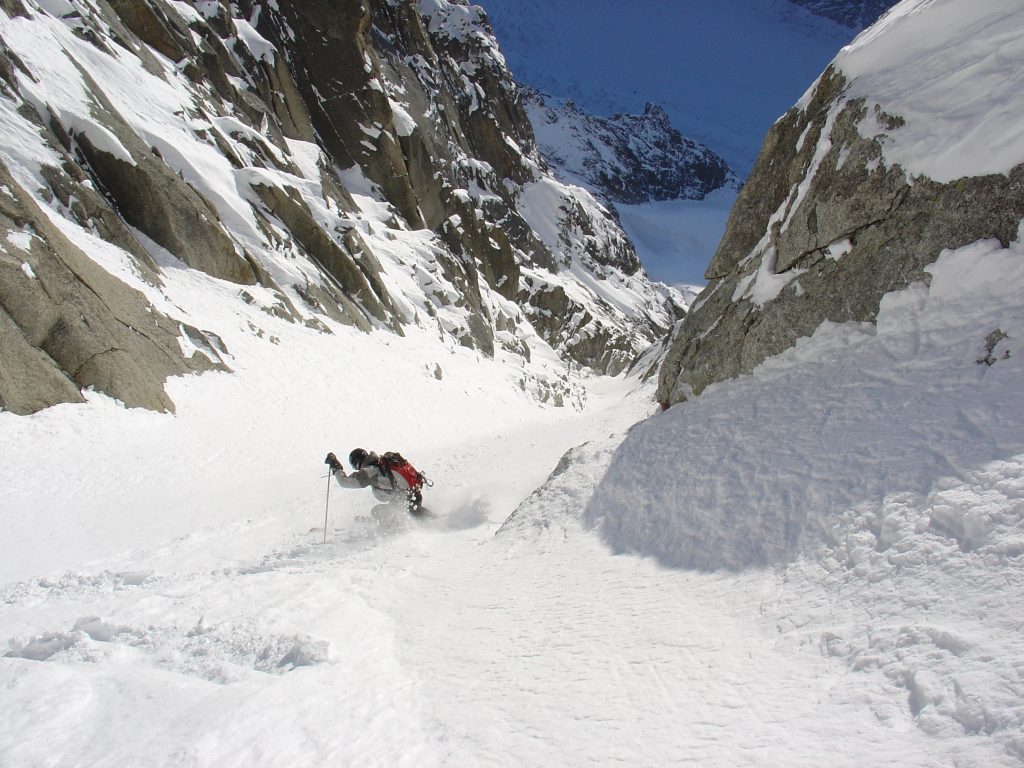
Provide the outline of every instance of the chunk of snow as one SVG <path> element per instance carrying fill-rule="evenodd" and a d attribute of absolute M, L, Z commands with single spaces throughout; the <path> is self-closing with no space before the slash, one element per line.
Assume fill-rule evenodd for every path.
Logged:
<path fill-rule="evenodd" d="M 7 241 L 22 251 L 29 252 L 31 247 L 31 243 L 35 236 L 33 233 L 22 230 L 23 231 L 12 230 L 7 233 Z"/>
<path fill-rule="evenodd" d="M 389 98 L 389 102 L 393 116 L 394 127 L 397 135 L 404 137 L 412 135 L 417 127 L 416 123 L 403 105 Z"/>
<path fill-rule="evenodd" d="M 827 248 L 825 252 L 826 257 L 834 261 L 838 260 L 849 253 L 853 249 L 853 244 L 850 238 L 844 238 L 830 244 Z"/>
<path fill-rule="evenodd" d="M 234 18 L 233 22 L 239 37 L 256 59 L 263 61 L 272 66 L 276 53 L 276 47 L 261 35 L 245 18 Z"/>

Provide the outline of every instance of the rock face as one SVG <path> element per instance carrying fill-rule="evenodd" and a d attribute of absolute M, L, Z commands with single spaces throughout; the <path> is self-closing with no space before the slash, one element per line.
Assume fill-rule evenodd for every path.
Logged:
<path fill-rule="evenodd" d="M 328 320 L 367 331 L 401 333 L 411 324 L 435 326 L 440 334 L 492 356 L 499 350 L 531 358 L 530 346 L 549 345 L 564 361 L 607 373 L 618 373 L 673 324 L 683 309 L 680 295 L 648 281 L 615 220 L 591 195 L 557 182 L 545 169 L 518 91 L 480 8 L 446 0 L 176 1 L 3 0 L 0 4 L 0 115 L 6 123 L 2 235 L 11 244 L 0 253 L 1 407 L 21 413 L 80 398 L 87 385 L 138 406 L 171 409 L 162 385 L 167 376 L 222 364 L 213 331 L 199 331 L 154 309 L 172 268 L 193 270 L 238 288 L 232 294 L 277 318 L 329 333 Z"/>
<path fill-rule="evenodd" d="M 684 320 L 660 372 L 658 398 L 665 406 L 691 398 L 713 383 L 749 372 L 760 362 L 794 345 L 800 337 L 810 335 L 822 322 L 873 321 L 883 294 L 929 278 L 924 270 L 945 249 L 954 249 L 983 238 L 995 238 L 1005 244 L 1016 238 L 1024 209 L 1024 165 L 1005 174 L 962 178 L 943 185 L 923 176 L 909 177 L 899 165 L 887 166 L 882 152 L 886 135 L 900 128 L 904 120 L 860 99 L 843 100 L 846 78 L 832 68 L 823 75 L 806 105 L 790 110 L 769 132 L 758 160 L 731 213 L 723 239 L 706 273 L 709 283 Z M 878 126 L 874 135 L 865 135 L 865 125 Z"/>
<path fill-rule="evenodd" d="M 175 408 L 161 386 L 166 376 L 216 368 L 227 371 L 220 354 L 223 350 L 215 337 L 175 321 L 152 309 L 140 294 L 99 267 L 60 232 L 4 167 L 0 167 L 0 228 L 8 232 L 0 266 L 0 407 L 24 415 L 61 402 L 81 402 L 80 390 L 89 387 L 108 393 L 128 406 L 167 411 Z M 178 340 L 185 335 L 198 350 L 186 359 Z"/>
<path fill-rule="evenodd" d="M 534 91 L 526 91 L 525 102 L 542 154 L 560 177 L 569 182 L 581 184 L 609 202 L 629 205 L 680 199 L 700 200 L 713 191 L 727 185 L 738 186 L 738 179 L 725 162 L 707 147 L 684 137 L 673 127 L 666 113 L 657 105 L 648 103 L 642 115 L 615 114 L 609 118 L 601 118 L 582 111 L 570 101 L 558 101 Z"/>

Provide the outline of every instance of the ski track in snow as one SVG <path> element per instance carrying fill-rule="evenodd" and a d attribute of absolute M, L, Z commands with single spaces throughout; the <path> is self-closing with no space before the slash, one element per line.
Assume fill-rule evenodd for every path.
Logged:
<path fill-rule="evenodd" d="M 487 526 L 455 533 L 416 525 L 389 532 L 339 530 L 322 546 L 316 530 L 258 561 L 212 572 L 156 576 L 108 574 L 5 592 L 5 614 L 45 610 L 56 630 L 36 636 L 25 660 L 6 659 L 7 718 L 22 741 L 6 748 L 5 764 L 17 765 L 44 744 L 58 765 L 270 765 L 293 764 L 411 765 L 692 764 L 818 765 L 820 740 L 836 738 L 836 764 L 853 765 L 866 740 L 895 763 L 905 758 L 907 735 L 866 723 L 859 734 L 841 717 L 829 733 L 830 710 L 821 704 L 835 672 L 819 654 L 780 654 L 773 631 L 757 617 L 778 586 L 771 573 L 741 578 L 663 570 L 643 559 L 611 558 L 593 536 L 572 523 L 536 538 L 503 534 L 493 539 Z"/>
<path fill-rule="evenodd" d="M 122 408 L 101 396 L 25 418 L 0 413 L 5 557 L 0 566 L 0 720 L 0 766 L 583 766 L 587 765 L 816 766 L 995 766 L 1018 766 L 1024 753 L 1022 578 L 1024 474 L 1020 244 L 980 243 L 942 257 L 931 283 L 886 298 L 877 326 L 830 326 L 754 373 L 650 419 L 652 384 L 590 380 L 589 407 L 581 413 L 532 405 L 496 365 L 411 332 L 400 355 L 387 336 L 338 332 L 345 343 L 274 322 L 275 345 L 234 317 L 222 322 L 238 373 L 170 381 L 179 410 L 175 417 Z M 324 453 L 357 445 L 401 449 L 438 481 L 426 499 L 439 518 L 381 529 L 363 520 L 373 503 L 367 495 L 332 488 L 327 543 L 323 542 Z M 657 558 L 699 552 L 709 570 L 665 567 Z M 385 397 L 346 397 L 366 391 L 406 390 L 417 418 Z M 787 536 L 798 510 L 808 510 L 798 555 Z M 1007 333 L 988 350 L 992 365 L 978 364 L 996 327 Z M 779 555 L 767 565 L 750 556 L 758 551 Z M 302 364 L 310 358 L 330 366 L 313 373 Z M 614 513 L 619 526 L 589 524 Z M 443 359 L 444 381 L 429 373 Z"/>
<path fill-rule="evenodd" d="M 487 361 L 411 327 L 405 340 L 342 329 L 329 338 L 226 303 L 203 278 L 176 296 L 186 309 L 207 303 L 231 353 L 235 374 L 180 378 L 167 384 L 179 408 L 175 416 L 123 408 L 101 395 L 24 418 L 0 412 L 0 516 L 6 541 L 0 576 L 0 719 L 0 766 L 550 766 L 690 764 L 712 766 L 1015 766 L 1024 758 L 1023 645 L 1024 467 L 1022 245 L 981 242 L 941 257 L 931 282 L 885 298 L 877 326 L 829 326 L 743 379 L 711 388 L 695 401 L 652 418 L 652 384 L 590 379 L 585 411 L 539 407 L 516 388 L 505 361 Z M 327 543 L 323 543 L 325 452 L 360 446 L 402 450 L 438 482 L 426 497 L 439 518 L 381 529 L 363 520 L 373 503 L 367 494 L 331 489 Z"/>
<path fill-rule="evenodd" d="M 74 617 L 75 630 L 39 638 L 36 661 L 8 661 L 33 668 L 9 685 L 10 714 L 27 750 L 44 741 L 60 764 L 103 765 L 136 764 L 143 758 L 157 765 L 278 765 L 286 763 L 378 765 L 582 765 L 591 764 L 820 765 L 820 744 L 828 743 L 833 765 L 854 765 L 865 747 L 882 763 L 900 764 L 923 737 L 912 729 L 882 729 L 868 718 L 854 727 L 840 705 L 826 700 L 838 672 L 820 653 L 779 651 L 777 635 L 763 616 L 782 585 L 771 572 L 735 577 L 658 569 L 650 560 L 610 557 L 591 534 L 569 523 L 533 536 L 491 535 L 488 527 L 455 534 L 420 525 L 389 532 L 342 530 L 321 546 L 317 530 L 299 538 L 293 547 L 230 569 L 141 580 L 110 576 L 5 597 L 8 612 L 46 600 L 53 614 Z M 146 736 L 126 741 L 121 734 L 136 727 Z M 96 609 L 116 619 L 89 618 Z M 17 748 L 6 755 L 18 766 Z"/>
<path fill-rule="evenodd" d="M 235 374 L 172 379 L 177 416 L 125 409 L 101 395 L 24 418 L 0 412 L 0 521 L 5 539 L 0 572 L 0 766 L 15 768 L 50 766 L 525 766 L 645 765 L 756 766 L 1015 766 L 1024 761 L 1024 575 L 1024 448 L 1021 248 L 982 243 L 945 256 L 929 291 L 919 285 L 886 302 L 877 328 L 833 326 L 742 380 L 707 390 L 699 400 L 623 432 L 650 412 L 650 386 L 626 394 L 628 382 L 590 382 L 592 407 L 582 415 L 537 406 L 515 388 L 514 360 L 488 361 L 411 326 L 405 339 L 338 328 L 330 338 L 238 306 L 231 287 L 166 264 L 166 292 L 140 288 L 179 318 L 200 318 L 224 337 Z M 333 488 L 324 543 L 323 454 L 357 445 L 405 450 L 438 481 L 427 500 L 440 517 L 381 528 L 364 520 L 370 499 Z M 1010 131 L 995 171 L 1017 156 L 1019 132 Z M 986 334 L 1008 332 L 988 350 L 992 364 L 980 367 Z M 992 70 L 1011 92 L 1012 57 Z M 914 154 L 928 142 L 908 141 L 894 148 Z M 954 157 L 976 170 L 977 151 Z M 982 121 L 1001 130 L 1020 121 Z M 926 97 L 915 114 L 935 111 Z"/>
<path fill-rule="evenodd" d="M 850 574 L 831 585 L 814 563 L 733 573 L 665 569 L 649 558 L 613 557 L 579 515 L 622 441 L 619 430 L 644 414 L 649 387 L 611 413 L 593 413 L 567 430 L 591 440 L 568 454 L 541 493 L 534 494 L 496 534 L 496 511 L 469 497 L 434 520 L 381 528 L 363 521 L 347 495 L 333 511 L 327 544 L 319 527 L 279 535 L 278 545 L 265 554 L 192 571 L 101 570 L 8 584 L 0 594 L 0 626 L 48 628 L 18 635 L 24 657 L 0 661 L 1 710 L 18 742 L 1 742 L 3 765 L 128 765 L 191 766 L 357 765 L 362 766 L 757 765 L 832 766 L 878 765 L 945 766 L 956 755 L 960 765 L 1014 765 L 989 749 L 974 760 L 977 738 L 961 735 L 936 743 L 915 723 L 907 687 L 850 673 L 848 656 L 864 667 L 913 666 L 915 655 L 971 656 L 971 644 L 955 632 L 932 631 L 927 649 L 908 633 L 931 631 L 886 615 L 873 627 L 863 611 L 892 606 L 884 581 L 875 588 Z M 452 452 L 489 472 L 534 443 L 538 429 L 525 429 Z M 189 556 L 201 537 L 187 536 L 157 547 L 161 563 Z M 990 471 L 993 484 L 1020 477 L 1021 465 Z M 1005 613 L 995 589 L 977 608 Z M 250 534 L 251 521 L 227 526 L 231 538 Z M 841 635 L 859 628 L 871 643 Z M 892 647 L 904 647 L 909 655 L 894 659 Z M 928 696 L 924 675 L 915 688 Z"/>

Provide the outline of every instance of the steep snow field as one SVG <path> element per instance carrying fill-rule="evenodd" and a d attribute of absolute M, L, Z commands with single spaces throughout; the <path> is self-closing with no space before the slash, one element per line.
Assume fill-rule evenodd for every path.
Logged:
<path fill-rule="evenodd" d="M 534 338 L 532 362 L 502 353 L 492 362 L 435 331 L 410 324 L 405 338 L 332 326 L 333 336 L 290 324 L 236 300 L 237 288 L 163 260 L 164 287 L 139 286 L 157 307 L 221 334 L 234 372 L 176 379 L 168 384 L 177 415 L 128 410 L 101 395 L 24 418 L 0 412 L 0 766 L 570 766 L 594 764 L 736 766 L 1019 766 L 1024 759 L 1024 312 L 1024 230 L 1013 244 L 982 242 L 942 255 L 924 284 L 885 297 L 876 325 L 830 325 L 740 380 L 713 386 L 694 401 L 654 415 L 651 383 L 570 376 Z M 328 487 L 322 457 L 357 446 L 401 450 L 437 482 L 426 496 L 436 520 L 369 522 L 370 496 Z M 567 407 L 540 406 L 533 395 L 559 392 Z M 386 268 L 399 280 L 403 241 Z"/>
<path fill-rule="evenodd" d="M 174 380 L 175 416 L 123 409 L 101 396 L 24 418 L 0 412 L 0 523 L 5 533 L 0 595 L 2 766 L 564 765 L 820 765 L 1011 766 L 1024 757 L 1024 707 L 1021 703 L 1024 485 L 1022 370 L 1024 248 L 982 243 L 942 257 L 932 284 L 886 298 L 877 332 L 864 325 L 832 327 L 751 375 L 652 418 L 651 389 L 628 380 L 577 380 L 581 409 L 540 407 L 514 386 L 506 368 L 426 334 L 402 340 L 341 329 L 329 338 L 259 313 L 220 318 L 237 372 Z M 427 497 L 436 521 L 367 523 L 368 494 L 331 489 L 326 544 L 324 454 L 357 446 L 401 449 L 437 481 Z M 183 273 L 169 282 L 183 308 L 224 306 L 217 282 Z"/>
<path fill-rule="evenodd" d="M 669 566 L 750 573 L 771 567 L 780 579 L 777 592 L 761 610 L 761 618 L 778 626 L 778 647 L 832 658 L 843 673 L 827 686 L 824 701 L 855 703 L 889 729 L 916 727 L 940 740 L 957 765 L 994 765 L 1001 747 L 1005 764 L 1024 759 L 1023 643 L 1024 547 L 1024 309 L 1018 299 L 1024 287 L 1024 246 L 1018 241 L 1003 249 L 998 242 L 981 242 L 943 255 L 931 269 L 931 287 L 917 285 L 884 298 L 877 324 L 828 325 L 740 380 L 710 387 L 697 399 L 637 426 L 617 450 L 588 507 L 587 517 L 614 551 L 648 555 Z M 995 753 L 983 759 L 974 750 L 989 748 Z"/>
<path fill-rule="evenodd" d="M 170 269 L 165 288 L 184 317 L 196 312 L 222 330 L 235 372 L 170 381 L 178 412 L 175 416 L 125 409 L 103 396 L 91 395 L 86 406 L 58 406 L 27 418 L 0 412 L 0 527 L 4 532 L 0 595 L 0 710 L 8 725 L 0 739 L 0 765 L 136 765 L 437 764 L 447 750 L 438 745 L 447 728 L 428 719 L 434 704 L 414 691 L 419 675 L 438 664 L 425 653 L 409 666 L 403 654 L 417 649 L 416 617 L 390 604 L 429 586 L 408 570 L 413 563 L 453 569 L 435 586 L 458 587 L 465 577 L 458 570 L 526 494 L 538 486 L 563 452 L 593 432 L 620 429 L 651 411 L 649 396 L 620 405 L 622 382 L 576 381 L 564 408 L 542 406 L 518 386 L 520 358 L 491 361 L 434 333 L 412 329 L 404 340 L 386 333 L 366 335 L 336 325 L 334 337 L 315 333 L 228 299 L 236 288 L 191 271 Z M 344 455 L 354 446 L 402 450 L 436 481 L 426 500 L 441 516 L 427 526 L 381 531 L 361 520 L 373 505 L 368 494 L 330 490 L 328 542 L 322 545 L 327 488 L 323 458 L 329 449 Z M 463 605 L 452 599 L 446 621 L 456 622 Z"/>
<path fill-rule="evenodd" d="M 647 272 L 652 278 L 670 283 L 684 292 L 690 287 L 702 288 L 705 284 L 704 272 L 721 239 L 731 207 L 738 193 L 733 189 L 724 188 L 715 191 L 701 200 L 681 200 L 657 202 L 640 205 L 620 205 L 616 206 L 623 229 L 628 233 Z"/>

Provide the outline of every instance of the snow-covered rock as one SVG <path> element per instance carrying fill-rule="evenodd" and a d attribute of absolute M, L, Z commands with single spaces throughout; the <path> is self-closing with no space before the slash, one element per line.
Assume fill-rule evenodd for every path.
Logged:
<path fill-rule="evenodd" d="M 736 380 L 713 384 L 701 395 L 636 425 L 609 459 L 584 517 L 616 552 L 652 557 L 665 566 L 738 578 L 774 574 L 775 582 L 756 611 L 783 650 L 841 665 L 841 677 L 822 691 L 825 702 L 844 702 L 888 729 L 916 729 L 928 738 L 919 764 L 932 764 L 925 754 L 947 753 L 949 762 L 971 765 L 1015 765 L 1024 755 L 1024 707 L 1018 691 L 1020 665 L 1024 662 L 1019 605 L 1024 598 L 1024 311 L 1024 244 L 984 240 L 942 254 L 923 281 L 883 297 L 876 322 L 823 323 L 814 334 Z M 554 480 L 549 496 L 527 501 L 520 510 L 539 528 L 560 508 L 564 494 Z"/>
<path fill-rule="evenodd" d="M 681 310 L 681 296 L 646 279 L 622 231 L 592 196 L 557 182 L 544 171 L 516 88 L 481 9 L 447 0 L 301 3 L 154 2 L 150 3 L 23 0 L 5 5 L 0 16 L 0 110 L 6 134 L 0 149 L 8 237 L 0 263 L 4 349 L 27 375 L 0 375 L 0 406 L 21 413 L 80 397 L 77 391 L 90 385 L 135 406 L 174 408 L 162 389 L 167 376 L 227 363 L 212 341 L 219 332 L 202 318 L 185 319 L 174 309 L 174 275 L 186 270 L 238 286 L 235 299 L 323 334 L 340 325 L 399 334 L 420 325 L 489 356 L 508 354 L 555 366 L 542 373 L 535 364 L 525 377 L 545 390 L 573 364 L 615 374 L 669 328 Z M 543 295 L 564 291 L 566 320 L 554 330 Z M 90 281 L 83 273 L 95 269 L 128 286 L 114 302 L 104 276 Z M 61 271 L 81 254 L 97 266 Z M 547 209 L 538 215 L 534 190 L 542 185 Z M 76 308 L 92 301 L 102 308 L 91 314 Z"/>
<path fill-rule="evenodd" d="M 712 192 L 725 186 L 738 187 L 738 179 L 725 162 L 707 147 L 684 137 L 674 128 L 664 110 L 655 104 L 648 103 L 642 115 L 613 114 L 609 119 L 592 115 L 580 109 L 570 101 L 556 99 L 535 91 L 527 91 L 524 100 L 541 152 L 561 180 L 581 185 L 613 204 L 633 204 L 680 199 L 701 200 Z"/>
<path fill-rule="evenodd" d="M 649 557 L 673 569 L 741 580 L 759 575 L 773 582 L 755 611 L 781 650 L 838 665 L 840 677 L 823 688 L 821 703 L 854 707 L 885 729 L 924 736 L 920 764 L 1015 765 L 1023 756 L 1024 712 L 1018 692 L 1021 645 L 1022 556 L 1024 431 L 1024 346 L 1024 194 L 1019 60 L 1024 13 L 1016 4 L 905 1 L 859 37 L 770 133 L 757 168 L 740 195 L 721 248 L 709 269 L 710 285 L 698 299 L 662 372 L 660 396 L 677 404 L 633 428 L 610 458 L 583 517 L 615 552 Z M 553 504 L 534 497 L 520 509 L 539 523 L 559 506 L 563 473 L 552 481 Z M 900 762 L 880 754 L 872 763 Z"/>
<path fill-rule="evenodd" d="M 883 294 L 929 278 L 927 269 L 944 251 L 992 237 L 1005 246 L 1016 239 L 1024 210 L 1024 142 L 1019 127 L 1024 118 L 1019 41 L 1024 33 L 1024 8 L 992 0 L 976 3 L 903 1 L 844 50 L 801 101 L 770 129 L 757 163 L 731 211 L 724 237 L 705 275 L 711 281 L 695 303 L 662 367 L 658 397 L 666 405 L 693 397 L 714 382 L 745 373 L 809 335 L 824 322 L 874 321 Z"/>

